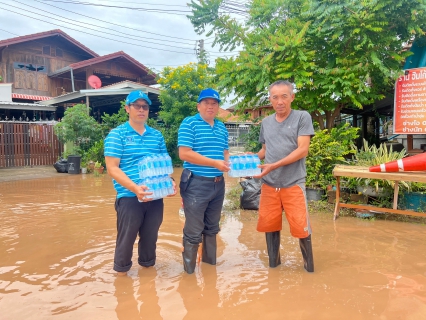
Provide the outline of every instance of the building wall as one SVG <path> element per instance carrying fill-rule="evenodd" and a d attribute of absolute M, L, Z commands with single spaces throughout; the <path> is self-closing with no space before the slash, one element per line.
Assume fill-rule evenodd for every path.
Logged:
<path fill-rule="evenodd" d="M 8 82 L 13 83 L 12 93 L 47 96 L 57 96 L 59 92 L 57 92 L 57 84 L 52 82 L 48 77 L 48 74 L 76 62 L 90 58 L 87 54 L 83 54 L 62 40 L 54 41 L 60 37 L 54 38 L 47 38 L 30 41 L 10 46 L 3 49 L 1 55 L 0 68 L 4 82 Z"/>

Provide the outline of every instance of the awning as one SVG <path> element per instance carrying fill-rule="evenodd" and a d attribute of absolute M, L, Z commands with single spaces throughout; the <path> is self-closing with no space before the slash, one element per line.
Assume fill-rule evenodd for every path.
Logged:
<path fill-rule="evenodd" d="M 43 111 L 56 111 L 56 106 L 46 105 L 41 105 L 33 103 L 19 103 L 15 102 L 5 101 L 4 102 L 0 101 L 0 109 L 7 109 L 22 110 Z"/>
<path fill-rule="evenodd" d="M 51 99 L 51 97 L 45 96 L 31 95 L 15 93 L 12 93 L 12 98 L 19 99 L 27 100 L 40 101 L 47 100 Z"/>

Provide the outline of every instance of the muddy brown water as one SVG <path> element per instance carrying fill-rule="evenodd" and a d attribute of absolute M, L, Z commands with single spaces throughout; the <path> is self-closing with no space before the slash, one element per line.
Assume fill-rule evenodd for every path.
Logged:
<path fill-rule="evenodd" d="M 109 176 L 57 174 L 53 178 L 0 182 L 0 319 L 237 319 L 426 319 L 426 225 L 381 220 L 367 221 L 344 216 L 333 223 L 332 214 L 312 214 L 315 273 L 309 275 L 302 267 L 302 259 L 297 240 L 291 237 L 286 222 L 282 232 L 281 247 L 282 265 L 274 269 L 269 268 L 264 234 L 256 232 L 256 215 L 249 211 L 223 214 L 218 241 L 218 263 L 216 267 L 201 263 L 193 275 L 184 274 L 181 260 L 181 242 L 183 219 L 179 215 L 180 197 L 166 199 L 164 220 L 159 233 L 156 267 L 147 269 L 139 268 L 135 254 L 132 268 L 127 277 L 117 277 L 112 269 L 115 235 L 114 191 Z M 175 178 L 179 177 L 179 170 L 175 171 Z M 236 181 L 228 179 L 228 186 Z"/>

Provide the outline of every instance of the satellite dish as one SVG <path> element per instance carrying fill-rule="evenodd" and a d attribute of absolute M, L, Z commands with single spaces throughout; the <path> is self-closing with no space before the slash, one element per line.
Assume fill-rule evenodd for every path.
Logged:
<path fill-rule="evenodd" d="M 88 82 L 91 87 L 95 89 L 99 89 L 102 85 L 102 83 L 99 77 L 95 76 L 96 75 L 92 75 L 88 77 Z"/>

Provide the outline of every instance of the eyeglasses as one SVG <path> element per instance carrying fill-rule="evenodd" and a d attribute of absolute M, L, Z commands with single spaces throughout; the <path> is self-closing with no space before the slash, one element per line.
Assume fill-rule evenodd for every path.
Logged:
<path fill-rule="evenodd" d="M 131 106 L 133 106 L 135 110 L 140 110 L 141 108 L 146 111 L 149 110 L 149 105 L 145 104 L 131 104 Z"/>

